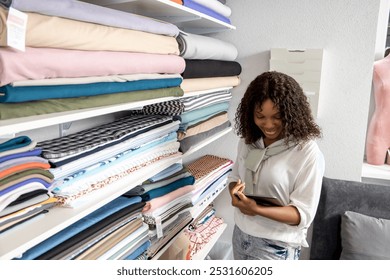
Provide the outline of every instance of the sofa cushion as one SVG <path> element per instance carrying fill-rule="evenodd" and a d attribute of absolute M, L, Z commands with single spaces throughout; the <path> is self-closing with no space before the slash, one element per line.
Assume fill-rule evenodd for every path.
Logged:
<path fill-rule="evenodd" d="M 340 259 L 347 260 L 371 260 L 390 259 L 390 220 L 379 218 L 377 218 L 350 211 L 346 211 L 342 217 L 341 224 L 341 240 L 342 250 Z"/>

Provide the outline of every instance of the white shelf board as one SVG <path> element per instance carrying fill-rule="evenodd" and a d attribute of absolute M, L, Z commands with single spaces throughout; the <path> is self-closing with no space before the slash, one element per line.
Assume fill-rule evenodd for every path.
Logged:
<path fill-rule="evenodd" d="M 372 165 L 365 162 L 364 161 L 362 168 L 362 178 L 384 180 L 386 180 L 390 182 L 390 165 L 386 164 L 380 165 Z"/>
<path fill-rule="evenodd" d="M 88 2 L 94 4 L 135 14 L 137 14 L 156 19 L 174 24 L 181 30 L 185 32 L 197 34 L 203 34 L 223 31 L 226 30 L 234 30 L 237 28 L 232 25 L 210 16 L 184 6 L 169 0 L 84 0 L 84 2 Z"/>
<path fill-rule="evenodd" d="M 211 250 L 227 227 L 227 223 L 223 223 L 216 233 L 214 234 L 210 240 L 202 249 L 202 250 L 193 255 L 192 260 L 204 260 L 205 258 Z"/>
<path fill-rule="evenodd" d="M 24 131 L 51 126 L 51 125 L 55 125 L 98 116 L 123 111 L 137 109 L 150 104 L 172 100 L 178 97 L 165 97 L 149 100 L 145 100 L 121 104 L 90 108 L 89 109 L 75 110 L 55 113 L 38 115 L 4 120 L 0 120 L 0 137 L 6 135 L 10 135 Z"/>
<path fill-rule="evenodd" d="M 24 252 L 89 214 L 118 197 L 129 190 L 140 184 L 147 179 L 175 163 L 182 162 L 181 156 L 174 156 L 147 166 L 131 174 L 131 183 L 128 182 L 129 177 L 126 177 L 106 187 L 93 192 L 88 198 L 88 202 L 77 208 L 54 207 L 41 219 L 34 220 L 29 223 L 22 224 L 14 228 L 7 231 L 0 235 L 0 259 L 12 259 L 19 256 Z M 153 169 L 153 174 L 150 173 Z"/>
<path fill-rule="evenodd" d="M 192 154 L 201 149 L 207 145 L 213 142 L 227 134 L 231 132 L 232 131 L 232 127 L 229 127 L 222 131 L 202 141 L 195 146 L 191 147 L 188 151 L 183 154 L 183 158 L 187 157 Z"/>

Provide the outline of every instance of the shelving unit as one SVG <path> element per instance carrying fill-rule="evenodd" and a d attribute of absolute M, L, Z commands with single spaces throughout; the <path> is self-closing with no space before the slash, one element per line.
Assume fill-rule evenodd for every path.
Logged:
<path fill-rule="evenodd" d="M 231 127 L 192 148 L 185 155 L 175 156 L 154 163 L 131 174 L 131 181 L 127 178 L 118 181 L 105 188 L 100 189 L 88 195 L 88 200 L 83 200 L 84 204 L 76 208 L 54 207 L 49 212 L 7 231 L 0 235 L 0 259 L 12 259 L 18 257 L 31 248 L 74 223 L 138 185 L 147 179 L 175 163 L 182 163 L 185 156 L 192 154 L 205 146 L 230 132 Z M 113 1 L 103 0 L 88 0 L 87 2 L 111 8 L 130 12 L 172 23 L 178 26 L 181 31 L 197 34 L 204 34 L 236 29 L 234 26 L 168 0 L 117 0 Z M 0 139 L 13 137 L 18 133 L 35 129 L 40 129 L 54 125 L 66 126 L 65 124 L 80 120 L 84 120 L 95 117 L 129 110 L 140 109 L 146 105 L 193 96 L 197 96 L 218 90 L 232 89 L 232 87 L 219 88 L 188 93 L 181 97 L 166 97 L 129 103 L 47 114 L 4 120 L 0 120 Z M 224 226 L 209 245 L 208 253 L 227 225 Z M 165 250 L 161 250 L 155 258 L 161 255 Z M 167 249 L 174 240 L 166 245 Z"/>
<path fill-rule="evenodd" d="M 19 226 L 0 235 L 0 259 L 11 259 L 21 255 L 22 253 L 36 245 L 99 208 L 140 184 L 147 178 L 163 170 L 173 164 L 181 162 L 181 157 L 175 157 L 166 159 L 134 172 L 131 176 L 131 183 L 125 178 L 112 184 L 108 187 L 99 190 L 94 192 L 88 197 L 89 201 L 82 206 L 74 209 L 71 208 L 57 207 L 50 209 L 49 213 L 45 215 L 44 222 L 40 219 Z M 149 173 L 151 166 L 154 174 Z"/>
<path fill-rule="evenodd" d="M 110 8 L 133 13 L 157 19 L 174 24 L 181 30 L 185 32 L 197 34 L 204 34 L 224 31 L 227 30 L 234 30 L 237 28 L 232 25 L 184 6 L 168 0 L 84 0 L 84 2 L 92 3 Z"/>
<path fill-rule="evenodd" d="M 212 237 L 210 241 L 211 242 L 208 242 L 202 250 L 198 252 L 193 256 L 192 260 L 204 260 L 215 244 L 221 236 L 227 227 L 227 225 L 225 222 L 220 228 Z"/>

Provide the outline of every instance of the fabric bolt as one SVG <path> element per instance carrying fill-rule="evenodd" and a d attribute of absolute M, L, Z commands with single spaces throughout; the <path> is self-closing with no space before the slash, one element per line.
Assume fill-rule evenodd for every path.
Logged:
<path fill-rule="evenodd" d="M 168 136 L 148 142 L 141 147 L 135 149 L 131 149 L 104 160 L 105 161 L 96 162 L 91 165 L 82 167 L 75 173 L 69 175 L 56 181 L 60 181 L 50 190 L 54 193 L 66 193 L 68 189 L 72 188 L 72 184 L 78 184 L 82 185 L 86 182 L 93 180 L 94 177 L 99 175 L 111 168 L 115 168 L 115 166 L 119 166 L 127 161 L 133 160 L 138 156 L 164 143 L 176 141 L 176 136 L 172 132 L 172 136 Z"/>
<path fill-rule="evenodd" d="M 183 0 L 183 5 L 187 7 L 200 12 L 207 15 L 212 17 L 223 22 L 230 24 L 231 22 L 229 18 L 220 14 L 219 11 L 217 12 L 214 10 L 208 7 L 198 3 L 192 0 Z M 221 11 L 224 12 L 224 10 Z"/>
<path fill-rule="evenodd" d="M 27 136 L 19 136 L 10 139 L 0 144 L 0 154 L 6 151 L 22 148 L 28 146 L 34 142 Z"/>
<path fill-rule="evenodd" d="M 117 74 L 112 75 L 96 76 L 77 77 L 61 78 L 52 78 L 17 81 L 13 82 L 9 86 L 13 88 L 16 87 L 45 86 L 49 86 L 80 85 L 100 83 L 119 83 L 136 82 L 140 84 L 136 86 L 142 86 L 141 83 L 145 83 L 150 80 L 152 84 L 158 82 L 155 80 L 162 79 L 171 79 L 182 78 L 180 74 Z M 125 91 L 131 91 L 130 89 Z"/>
<path fill-rule="evenodd" d="M 26 178 L 34 177 L 35 176 L 41 178 L 46 181 L 51 183 L 53 181 L 54 177 L 52 173 L 49 170 L 37 168 L 38 169 L 29 169 L 18 172 L 5 178 L 1 178 L 0 181 L 0 189 L 3 189 L 5 185 L 9 184 L 10 183 L 25 179 Z"/>
<path fill-rule="evenodd" d="M 10 85 L 6 85 L 0 88 L 0 102 L 21 102 L 39 100 L 58 98 L 70 98 L 88 96 L 93 96 L 106 94 L 110 94 L 143 90 L 149 90 L 161 88 L 166 88 L 178 86 L 182 83 L 181 78 L 169 78 L 165 79 L 156 79 L 120 82 L 103 82 L 87 84 L 79 84 L 36 86 L 30 86 L 14 87 Z"/>
<path fill-rule="evenodd" d="M 214 89 L 225 87 L 234 87 L 238 86 L 241 82 L 240 77 L 238 76 L 227 76 L 225 77 L 213 77 L 199 78 L 183 79 L 182 84 L 181 82 L 180 86 L 186 94 L 187 93 L 205 90 L 210 89 Z"/>
<path fill-rule="evenodd" d="M 129 255 L 136 251 L 139 246 L 143 244 L 147 241 L 149 241 L 148 231 L 148 227 L 144 224 L 142 229 L 138 229 L 136 233 L 133 234 L 135 235 L 128 238 L 130 239 L 127 244 L 120 249 L 116 254 L 108 258 L 110 260 L 122 260 L 126 258 Z"/>
<path fill-rule="evenodd" d="M 27 192 L 21 195 L 15 200 L 6 207 L 11 206 L 22 204 L 27 201 L 35 200 L 35 199 L 40 197 L 43 195 L 47 198 L 52 196 L 50 192 L 46 189 L 43 189 L 39 189 Z"/>
<path fill-rule="evenodd" d="M 168 178 L 152 183 L 148 183 L 137 186 L 131 190 L 125 193 L 124 195 L 139 195 L 144 194 L 144 193 L 157 188 L 162 187 L 183 178 L 187 177 L 192 176 L 189 172 L 180 172 L 175 175 L 176 176 L 171 176 Z"/>
<path fill-rule="evenodd" d="M 188 170 L 192 173 L 195 178 L 196 182 L 197 181 L 211 173 L 212 171 L 217 169 L 220 167 L 232 162 L 230 159 L 224 158 L 218 156 L 212 155 L 207 154 L 197 159 L 191 163 L 187 165 Z"/>
<path fill-rule="evenodd" d="M 123 117 L 113 122 L 101 125 L 59 138 L 52 139 L 39 142 L 38 145 L 42 150 L 42 156 L 48 159 L 53 158 L 57 158 L 77 153 L 105 144 L 110 141 L 121 139 L 125 136 L 144 127 L 159 123 L 164 123 L 172 119 L 171 118 L 162 116 L 139 116 L 131 116 Z"/>
<path fill-rule="evenodd" d="M 232 12 L 230 8 L 231 7 L 229 7 L 217 0 L 190 0 L 193 2 L 197 3 L 210 9 L 216 12 L 221 15 L 226 17 L 230 17 Z"/>
<path fill-rule="evenodd" d="M 13 185 L 1 190 L 0 193 L 0 197 L 8 193 L 25 185 L 31 183 L 36 182 L 40 183 L 47 188 L 49 188 L 51 184 L 45 180 L 39 178 L 33 177 L 35 178 L 30 178 L 20 182 L 16 182 Z"/>
<path fill-rule="evenodd" d="M 131 253 L 123 258 L 123 259 L 128 260 L 134 260 L 145 252 L 147 251 L 151 244 L 150 240 L 148 240 L 144 242 L 144 243 L 137 247 L 138 248 Z"/>
<path fill-rule="evenodd" d="M 78 78 L 120 75 L 151 74 L 179 74 L 183 72 L 185 68 L 185 59 L 177 55 L 158 54 L 112 51 L 73 50 L 67 49 L 45 48 L 40 48 L 26 47 L 25 52 L 22 52 L 9 47 L 4 47 L 0 49 L 0 68 L 8 70 L 0 72 L 0 86 L 10 84 L 40 80 L 50 81 L 51 79 Z"/>
<path fill-rule="evenodd" d="M 1 152 L 0 153 L 0 158 L 4 158 L 4 157 L 8 156 L 25 152 L 28 152 L 32 150 L 36 147 L 37 143 L 35 140 L 32 140 L 31 142 L 27 144 L 23 144 L 20 146 L 18 145 L 13 148 L 7 148 Z M 1 114 L 2 113 L 0 109 L 0 116 Z"/>
<path fill-rule="evenodd" d="M 177 36 L 179 29 L 174 25 L 170 23 L 156 20 L 128 12 L 125 12 L 87 3 L 86 2 L 71 0 L 13 0 L 11 1 L 6 1 L 15 9 L 25 12 L 39 13 L 51 16 L 62 17 L 76 20 L 90 22 L 110 26 L 130 29 L 165 35 L 170 36 Z M 6 2 L 3 6 L 10 7 Z"/>
<path fill-rule="evenodd" d="M 205 199 L 205 198 L 212 197 L 217 193 L 226 187 L 227 176 L 231 170 L 232 169 L 227 169 L 226 172 L 214 180 L 209 182 L 209 184 L 204 188 L 200 190 L 197 194 L 192 197 L 192 203 L 195 205 L 199 202 Z"/>
<path fill-rule="evenodd" d="M 156 210 L 162 207 L 167 207 L 168 203 L 179 200 L 180 199 L 187 198 L 187 194 L 191 193 L 195 188 L 196 187 L 192 184 L 190 185 L 184 186 L 175 190 L 172 191 L 162 196 L 154 198 L 147 202 L 146 202 L 148 210 L 143 212 L 144 215 L 154 215 Z"/>
<path fill-rule="evenodd" d="M 145 181 L 143 183 L 156 182 L 178 173 L 176 172 L 185 172 L 185 170 L 183 170 L 183 164 L 181 163 L 174 163 L 168 167 L 151 177 Z"/>
<path fill-rule="evenodd" d="M 19 225 L 23 224 L 23 223 L 34 219 L 35 218 L 40 217 L 40 216 L 49 212 L 47 209 L 40 209 L 36 211 L 35 211 L 32 213 L 30 213 L 22 218 L 20 218 L 16 220 L 11 221 L 8 223 L 2 226 L 0 224 L 0 234 L 6 232 L 6 231 L 18 226 Z"/>
<path fill-rule="evenodd" d="M 29 163 L 25 163 L 13 166 L 1 171 L 0 172 L 0 178 L 5 178 L 19 172 L 26 170 L 38 168 L 44 169 L 48 169 L 50 168 L 50 164 L 49 163 L 39 162 L 27 162 Z"/>
<path fill-rule="evenodd" d="M 184 79 L 200 78 L 215 77 L 222 77 L 237 76 L 241 74 L 241 65 L 236 61 L 217 60 L 209 59 L 185 59 L 186 66 L 184 72 L 181 74 Z"/>
<path fill-rule="evenodd" d="M 185 138 L 199 134 L 210 130 L 229 121 L 228 116 L 226 112 L 224 112 L 217 114 L 207 119 L 187 128 L 185 132 L 179 131 L 178 132 L 178 140 L 180 141 L 184 139 Z"/>
<path fill-rule="evenodd" d="M 192 123 L 192 124 L 205 119 L 209 118 L 209 117 L 222 112 L 226 112 L 227 111 L 229 106 L 229 102 L 221 102 L 223 103 L 219 103 L 208 106 L 204 106 L 204 107 L 186 112 L 180 115 L 181 123 L 182 121 L 181 126 L 184 124 L 188 123 Z"/>
<path fill-rule="evenodd" d="M 181 102 L 183 103 L 184 107 L 184 112 L 186 112 L 202 108 L 208 106 L 214 105 L 214 104 L 226 102 L 230 102 L 231 98 L 232 98 L 232 94 L 230 90 L 225 90 L 227 91 L 219 91 L 206 94 L 204 94 L 194 97 L 189 97 L 181 98 Z"/>
<path fill-rule="evenodd" d="M 31 47 L 40 47 L 85 50 L 120 51 L 153 53 L 160 54 L 179 54 L 178 44 L 174 37 L 156 34 L 135 30 L 119 28 L 92 23 L 84 22 L 65 18 L 48 16 L 36 13 L 26 12 L 28 19 L 26 29 L 26 36 L 25 45 Z M 8 11 L 0 7 L 0 46 L 7 46 L 7 21 Z"/>
<path fill-rule="evenodd" d="M 53 179 L 50 178 L 41 174 L 31 174 L 26 176 L 25 176 L 17 178 L 18 179 L 12 178 L 10 179 L 11 176 L 7 177 L 4 181 L 2 180 L 0 180 L 0 193 L 1 193 L 7 189 L 20 183 L 24 182 L 28 180 L 34 179 L 38 179 L 44 181 L 49 186 L 51 186 Z M 18 175 L 19 173 L 15 174 Z"/>
<path fill-rule="evenodd" d="M 142 218 L 138 218 L 137 220 L 130 223 L 118 229 L 114 232 L 109 235 L 105 238 L 96 243 L 74 259 L 78 260 L 93 260 L 97 259 L 106 252 L 113 246 L 124 239 L 143 225 Z"/>
<path fill-rule="evenodd" d="M 48 160 L 43 158 L 39 156 L 30 156 L 26 157 L 21 157 L 8 160 L 0 163 L 0 172 L 5 170 L 11 167 L 18 165 L 34 162 L 41 163 L 48 163 Z"/>
<path fill-rule="evenodd" d="M 207 36 L 189 33 L 185 33 L 181 32 L 176 38 L 181 56 L 186 59 L 207 59 L 229 61 L 234 61 L 238 55 L 238 51 L 236 47 L 231 43 Z"/>
<path fill-rule="evenodd" d="M 47 260 L 52 259 L 59 260 L 72 259 L 79 255 L 90 247 L 118 229 L 140 218 L 141 216 L 140 211 L 145 203 L 139 202 L 133 204 L 130 208 L 125 208 L 110 215 L 81 231 L 38 257 L 39 260 Z"/>
<path fill-rule="evenodd" d="M 181 101 L 182 100 L 176 99 L 178 100 L 173 100 L 151 104 L 147 105 L 142 108 L 142 112 L 145 114 L 157 114 L 173 116 L 179 115 L 183 113 L 184 111 L 184 106 Z"/>
<path fill-rule="evenodd" d="M 0 163 L 13 159 L 24 157 L 37 156 L 39 156 L 41 153 L 42 152 L 41 149 L 37 148 L 32 150 L 24 152 L 16 153 L 9 155 L 0 157 Z"/>
<path fill-rule="evenodd" d="M 95 108 L 103 106 L 112 106 L 125 104 L 131 102 L 148 100 L 166 97 L 178 97 L 183 95 L 183 90 L 179 87 L 172 87 L 170 88 L 165 88 L 159 89 L 128 92 L 105 95 L 59 99 L 52 99 L 30 102 L 10 103 L 4 104 L 0 103 L 0 120 L 11 119 L 46 114 L 62 112 L 83 109 Z"/>
<path fill-rule="evenodd" d="M 56 176 L 56 183 L 52 186 L 56 186 L 58 182 L 62 181 L 69 176 L 73 177 L 82 174 L 84 169 L 89 167 L 93 163 L 100 161 L 104 161 L 116 155 L 130 150 L 134 151 L 139 150 L 140 146 L 145 146 L 148 142 L 152 141 L 151 143 L 159 143 L 165 141 L 170 141 L 175 139 L 175 130 L 169 131 L 170 127 L 170 124 L 175 124 L 171 127 L 178 127 L 177 121 L 172 123 L 158 127 L 139 134 L 132 138 L 125 140 L 119 141 L 112 146 L 110 141 L 107 145 L 101 146 L 99 150 L 94 150 L 90 154 L 84 153 L 80 154 L 79 156 L 71 157 L 71 161 L 65 164 L 58 165 L 58 162 L 52 163 L 54 167 L 50 169 L 50 172 Z M 67 160 L 61 160 L 62 163 Z"/>
<path fill-rule="evenodd" d="M 19 202 L 15 204 L 16 201 L 10 203 L 7 207 L 2 210 L 1 209 L 0 215 L 3 216 L 25 209 L 33 205 L 39 204 L 45 201 L 49 198 L 50 198 L 50 194 L 45 193 L 40 195 L 35 195 L 35 196 Z"/>
<path fill-rule="evenodd" d="M 132 206 L 133 204 L 141 202 L 141 197 L 124 198 L 126 197 L 119 197 L 99 208 L 93 212 L 67 227 L 61 231 L 57 233 L 46 239 L 40 243 L 26 251 L 22 256 L 15 259 L 30 260 L 34 259 L 49 250 L 60 244 L 69 238 L 107 217 L 123 209 L 129 210 L 129 212 L 132 211 Z"/>
<path fill-rule="evenodd" d="M 195 181 L 195 179 L 193 176 L 189 176 L 177 180 L 165 186 L 151 190 L 141 195 L 143 201 L 148 201 L 153 199 L 164 195 L 178 189 L 188 185 L 192 185 Z"/>

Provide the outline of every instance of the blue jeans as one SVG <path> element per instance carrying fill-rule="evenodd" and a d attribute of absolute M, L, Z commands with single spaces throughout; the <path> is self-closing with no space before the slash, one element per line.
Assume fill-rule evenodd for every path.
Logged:
<path fill-rule="evenodd" d="M 298 260 L 300 255 L 301 247 L 293 247 L 284 242 L 262 238 L 252 236 L 247 234 L 243 232 L 235 225 L 233 233 L 232 244 L 233 242 L 233 254 L 235 260 Z"/>

